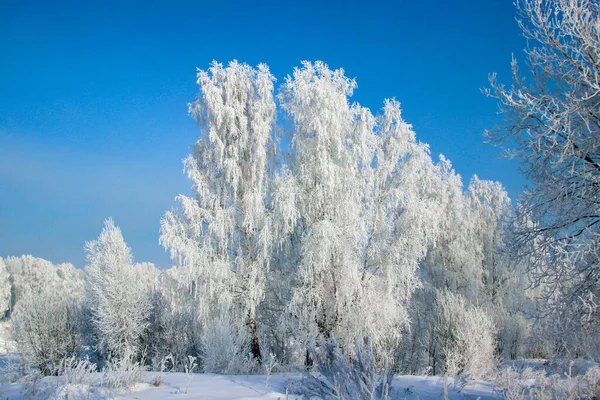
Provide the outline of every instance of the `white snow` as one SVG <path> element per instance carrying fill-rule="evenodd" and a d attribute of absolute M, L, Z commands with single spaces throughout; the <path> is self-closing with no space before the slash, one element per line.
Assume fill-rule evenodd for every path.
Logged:
<path fill-rule="evenodd" d="M 193 400 L 197 399 L 208 400 L 217 400 L 250 399 L 254 400 L 301 399 L 302 395 L 290 393 L 286 396 L 286 381 L 297 380 L 301 377 L 296 374 L 278 374 L 271 376 L 267 385 L 267 375 L 235 375 L 193 374 L 189 376 L 184 373 L 162 373 L 162 384 L 158 388 L 151 384 L 158 372 L 145 372 L 141 381 L 130 392 L 117 395 L 116 399 L 159 400 Z M 390 394 L 392 399 L 421 400 L 439 399 L 443 397 L 443 381 L 441 377 L 419 376 L 395 376 L 393 383 L 393 389 Z M 484 382 L 470 382 L 463 388 L 453 387 L 453 381 L 449 378 L 449 400 L 468 399 L 494 400 L 503 398 L 500 393 L 495 392 L 491 384 Z M 64 399 L 69 392 L 68 399 L 87 398 L 82 387 L 61 388 L 56 377 L 42 379 L 42 386 L 49 388 L 56 388 L 50 398 Z M 20 383 L 10 385 L 0 386 L 0 400 L 15 400 L 23 398 L 25 391 L 25 385 Z M 48 390 L 41 390 L 38 399 L 47 398 Z M 97 399 L 97 396 L 89 396 Z"/>
<path fill-rule="evenodd" d="M 164 374 L 162 383 L 160 387 L 150 385 L 157 373 L 148 372 L 132 392 L 119 396 L 120 399 L 130 399 L 151 400 L 166 399 L 185 400 L 190 399 L 217 400 L 250 399 L 260 400 L 273 399 L 286 399 L 285 383 L 291 379 L 296 380 L 300 379 L 300 375 L 290 374 L 279 374 L 271 376 L 267 388 L 265 375 L 237 375 L 192 374 L 189 386 L 186 374 L 182 373 L 172 373 Z M 393 389 L 390 394 L 392 399 L 412 399 L 427 400 L 440 399 L 443 395 L 443 380 L 439 377 L 411 376 L 396 376 L 393 382 Z M 491 384 L 484 382 L 472 382 L 461 390 L 452 386 L 452 380 L 449 380 L 449 399 L 478 399 L 484 400 L 501 399 L 501 395 L 495 392 Z M 301 399 L 302 395 L 288 393 L 288 399 Z"/>

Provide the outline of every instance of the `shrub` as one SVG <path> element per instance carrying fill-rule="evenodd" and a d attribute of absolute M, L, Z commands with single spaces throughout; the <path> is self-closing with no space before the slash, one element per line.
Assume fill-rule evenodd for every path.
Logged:
<path fill-rule="evenodd" d="M 436 339 L 441 352 L 446 374 L 453 376 L 460 374 L 470 378 L 482 379 L 490 376 L 497 363 L 494 354 L 495 346 L 495 328 L 492 320 L 483 309 L 472 305 L 468 305 L 463 296 L 447 292 L 438 292 L 437 304 Z"/>
<path fill-rule="evenodd" d="M 73 356 L 62 360 L 59 365 L 59 376 L 61 374 L 64 384 L 75 385 L 82 384 L 89 385 L 93 383 L 94 374 L 97 370 L 96 364 L 91 362 L 87 356 L 83 359 L 79 359 Z"/>
<path fill-rule="evenodd" d="M 324 399 L 364 400 L 389 399 L 389 392 L 391 388 L 392 372 L 386 368 L 381 374 L 377 373 L 375 357 L 372 352 L 364 351 L 358 341 L 355 342 L 354 353 L 350 354 L 342 349 L 333 337 L 327 343 L 321 338 L 319 348 L 311 347 L 311 353 L 319 375 L 316 376 L 304 370 L 300 370 L 304 376 L 300 390 L 302 394 L 308 398 L 315 396 Z"/>
<path fill-rule="evenodd" d="M 229 318 L 220 317 L 212 320 L 205 330 L 203 338 L 203 348 L 204 352 L 203 363 L 203 368 L 204 372 L 228 374 L 243 374 L 248 373 L 256 369 L 256 362 L 251 356 L 249 342 L 243 333 L 236 329 Z"/>
<path fill-rule="evenodd" d="M 19 302 L 11 318 L 13 335 L 16 340 L 18 348 L 26 362 L 38 365 L 42 375 L 57 375 L 61 360 L 71 356 L 79 347 L 79 327 L 78 323 L 77 306 L 71 299 L 62 295 L 58 288 L 48 287 L 37 292 L 33 291 Z"/>
<path fill-rule="evenodd" d="M 510 368 L 502 370 L 498 375 L 495 382 L 496 387 L 500 389 L 507 400 L 523 400 L 527 399 L 546 400 L 564 400 L 587 399 L 595 399 L 600 398 L 600 368 L 596 366 L 589 369 L 585 374 L 579 375 L 572 375 L 571 371 L 562 375 L 558 374 L 548 375 L 545 370 L 535 370 L 529 367 L 520 372 Z"/>
<path fill-rule="evenodd" d="M 140 381 L 145 368 L 140 363 L 135 361 L 135 355 L 131 354 L 119 359 L 112 359 L 106 364 L 102 372 L 103 372 L 102 381 L 103 385 L 110 389 L 119 391 L 122 390 L 131 390 L 135 384 Z"/>

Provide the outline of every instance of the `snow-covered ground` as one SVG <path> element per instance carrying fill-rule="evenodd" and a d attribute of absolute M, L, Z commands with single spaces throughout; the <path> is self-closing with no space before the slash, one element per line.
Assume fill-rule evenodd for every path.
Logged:
<path fill-rule="evenodd" d="M 204 374 L 166 373 L 162 374 L 162 384 L 158 387 L 151 385 L 158 373 L 146 372 L 141 380 L 131 392 L 116 395 L 116 399 L 159 400 L 191 400 L 195 399 L 210 400 L 250 399 L 254 400 L 301 399 L 301 396 L 290 393 L 286 394 L 286 381 L 301 379 L 297 374 L 279 374 L 271 376 L 267 386 L 267 377 L 263 375 L 251 375 L 247 376 Z M 430 400 L 443 398 L 443 380 L 438 377 L 410 376 L 396 376 L 393 382 L 393 389 L 390 394 L 392 399 L 410 399 Z M 49 398 L 74 399 L 93 399 L 111 397 L 107 395 L 101 396 L 88 395 L 81 387 L 61 388 L 56 377 L 42 379 L 40 393 L 35 399 Z M 473 382 L 461 389 L 455 388 L 450 384 L 449 399 L 479 399 L 483 400 L 502 399 L 501 395 L 495 392 L 490 384 L 483 382 Z M 24 397 L 26 388 L 23 383 L 0 386 L 0 400 L 16 400 Z"/>
<path fill-rule="evenodd" d="M 65 386 L 60 383 L 62 378 L 52 377 L 43 378 L 36 386 L 36 394 L 31 396 L 25 383 L 0 384 L 0 400 L 15 400 L 27 397 L 38 400 L 45 399 L 93 400 L 112 397 L 119 399 L 158 400 L 193 400 L 197 399 L 210 400 L 251 399 L 255 400 L 298 399 L 303 397 L 289 391 L 286 395 L 286 383 L 300 380 L 299 374 L 276 374 L 267 379 L 266 375 L 229 375 L 170 373 L 145 372 L 141 381 L 129 393 L 100 393 L 98 389 L 90 391 L 88 386 L 81 385 Z M 393 389 L 390 394 L 392 399 L 417 399 L 422 400 L 439 399 L 443 397 L 443 380 L 438 377 L 414 376 L 396 376 L 393 381 Z M 453 387 L 450 380 L 449 391 L 449 399 L 474 399 L 489 400 L 503 398 L 500 394 L 495 392 L 491 384 L 483 382 L 473 382 L 461 389 Z M 19 368 L 18 354 L 15 353 L 15 342 L 11 336 L 8 322 L 0 322 L 0 369 L 4 376 L 10 359 L 12 360 L 11 368 Z M 162 376 L 161 384 L 157 387 L 152 384 L 158 374 Z M 97 381 L 94 386 L 98 387 L 102 376 L 98 372 L 93 380 Z"/>
<path fill-rule="evenodd" d="M 139 399 L 146 400 L 171 399 L 175 400 L 192 399 L 210 399 L 214 400 L 247 399 L 265 400 L 270 399 L 286 399 L 286 382 L 300 379 L 299 375 L 275 375 L 270 378 L 267 388 L 265 375 L 240 376 L 205 374 L 193 374 L 188 388 L 186 375 L 181 373 L 165 374 L 161 387 L 155 387 L 150 384 L 156 374 L 148 373 L 144 375 L 143 383 L 139 384 L 133 392 L 118 397 L 124 399 Z M 439 377 L 397 376 L 393 382 L 393 389 L 390 394 L 392 399 L 418 399 L 422 400 L 439 399 L 443 396 L 443 381 Z M 449 388 L 449 399 L 474 399 L 489 400 L 503 398 L 499 394 L 495 393 L 491 385 L 483 382 L 475 382 L 460 390 Z M 288 393 L 288 399 L 301 399 L 301 396 Z"/>

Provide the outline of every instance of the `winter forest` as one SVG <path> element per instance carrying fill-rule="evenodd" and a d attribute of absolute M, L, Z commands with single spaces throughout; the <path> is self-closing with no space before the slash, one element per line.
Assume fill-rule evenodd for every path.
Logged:
<path fill-rule="evenodd" d="M 274 77 L 265 63 L 253 66 L 237 61 L 213 64 L 197 72 L 198 95 L 188 108 L 200 131 L 183 165 L 193 191 L 179 196 L 161 220 L 160 244 L 171 255 L 172 267 L 165 270 L 135 259 L 115 220 L 107 218 L 96 239 L 85 243 L 87 265 L 83 270 L 28 255 L 0 258 L 0 311 L 8 334 L 16 341 L 15 357 L 2 364 L 5 385 L 25 379 L 27 396 L 40 396 L 45 378 L 54 376 L 80 388 L 85 376 L 102 376 L 94 396 L 109 397 L 131 388 L 148 373 L 159 387 L 165 372 L 191 374 L 268 375 L 290 373 L 298 379 L 279 389 L 282 397 L 348 399 L 411 398 L 413 389 L 395 383 L 395 376 L 429 376 L 441 380 L 439 398 L 456 396 L 471 382 L 490 382 L 489 398 L 527 399 L 600 397 L 600 336 L 600 224 L 600 17 L 598 4 L 591 0 L 525 0 L 517 2 L 522 33 L 530 40 L 525 63 L 513 62 L 513 82 L 506 86 L 493 75 L 484 94 L 498 102 L 507 123 L 484 133 L 489 141 L 513 155 L 531 184 L 518 199 L 510 199 L 501 182 L 461 177 L 443 155 L 435 156 L 403 117 L 399 100 L 386 98 L 376 111 L 362 106 L 352 99 L 358 81 L 320 61 L 304 61 L 286 77 Z M 77 398 L 63 387 L 50 398 Z"/>

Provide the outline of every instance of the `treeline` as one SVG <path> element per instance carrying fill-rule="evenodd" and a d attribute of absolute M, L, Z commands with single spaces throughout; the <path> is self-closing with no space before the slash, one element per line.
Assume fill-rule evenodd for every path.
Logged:
<path fill-rule="evenodd" d="M 159 271 L 150 263 L 135 263 L 119 229 L 109 218 L 96 241 L 86 242 L 87 266 L 81 271 L 68 264 L 57 265 L 29 256 L 0 260 L 1 310 L 11 321 L 19 349 L 28 362 L 38 365 L 44 374 L 55 374 L 62 359 L 75 355 L 92 357 L 99 365 L 117 359 L 157 366 L 166 361 L 174 369 L 184 368 L 188 356 L 196 357 L 204 372 L 241 373 L 256 371 L 265 358 L 275 359 L 283 369 L 312 365 L 310 346 L 333 339 L 343 348 L 352 348 L 357 341 L 371 350 L 379 363 L 407 373 L 460 374 L 483 378 L 491 372 L 498 358 L 553 356 L 559 349 L 572 348 L 549 330 L 531 336 L 533 317 L 539 314 L 534 290 L 528 290 L 527 257 L 516 257 L 515 234 L 521 224 L 502 185 L 472 177 L 467 189 L 444 156 L 433 162 L 427 145 L 417 141 L 412 128 L 402 118 L 398 101 L 386 100 L 379 115 L 349 100 L 357 82 L 319 62 L 304 63 L 275 90 L 275 79 L 264 64 L 254 68 L 234 61 L 225 67 L 217 63 L 197 74 L 200 93 L 189 110 L 200 126 L 200 136 L 184 163 L 195 195 L 178 197 L 179 207 L 167 212 L 162 221 L 161 244 L 170 252 L 174 267 Z"/>

